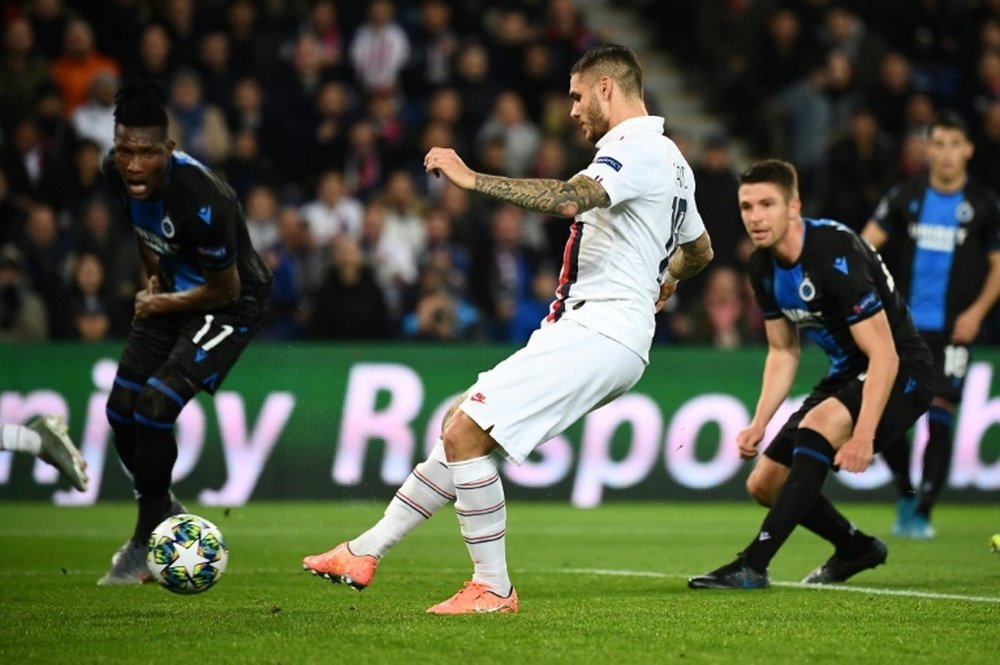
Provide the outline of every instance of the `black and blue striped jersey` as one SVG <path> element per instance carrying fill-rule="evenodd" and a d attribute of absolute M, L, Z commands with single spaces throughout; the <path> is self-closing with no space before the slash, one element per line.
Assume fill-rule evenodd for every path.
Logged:
<path fill-rule="evenodd" d="M 766 249 L 757 249 L 751 254 L 748 269 L 756 299 L 767 319 L 786 318 L 798 327 L 802 334 L 822 348 L 829 358 L 829 376 L 855 377 L 867 369 L 868 359 L 854 341 L 849 327 L 882 311 L 886 313 L 900 360 L 930 362 L 930 353 L 913 324 L 905 303 L 895 288 L 893 278 L 874 249 L 851 229 L 835 221 L 819 219 L 805 219 L 802 254 L 794 265 L 783 265 Z"/>
<path fill-rule="evenodd" d="M 173 292 L 188 290 L 206 282 L 202 270 L 222 270 L 236 262 L 241 284 L 241 297 L 251 296 L 262 302 L 268 302 L 270 295 L 271 274 L 252 246 L 246 226 L 246 220 L 235 193 L 227 183 L 205 166 L 185 153 L 174 150 L 168 159 L 166 185 L 161 198 L 141 200 L 130 197 L 111 154 L 104 159 L 103 172 L 116 198 L 120 203 L 140 240 L 148 249 L 159 257 L 159 275 L 161 291 Z"/>
<path fill-rule="evenodd" d="M 961 191 L 942 194 L 931 187 L 926 176 L 898 184 L 882 198 L 873 215 L 874 220 L 890 237 L 881 252 L 910 308 L 917 329 L 924 332 L 946 332 L 951 330 L 956 317 L 978 297 L 989 269 L 988 253 L 1000 250 L 1000 211 L 997 199 L 991 191 L 970 180 Z"/>

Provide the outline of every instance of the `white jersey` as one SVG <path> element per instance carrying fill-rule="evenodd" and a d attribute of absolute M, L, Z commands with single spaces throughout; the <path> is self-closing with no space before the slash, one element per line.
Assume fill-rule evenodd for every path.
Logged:
<path fill-rule="evenodd" d="M 571 226 L 555 298 L 542 325 L 548 325 L 562 319 L 572 320 L 623 344 L 647 362 L 655 327 L 654 311 L 667 261 L 678 245 L 696 240 L 706 230 L 694 199 L 695 185 L 691 168 L 673 141 L 663 134 L 664 119 L 656 116 L 641 116 L 624 121 L 613 128 L 596 143 L 598 150 L 592 163 L 580 172 L 602 184 L 610 199 L 609 207 L 592 209 L 577 216 Z"/>

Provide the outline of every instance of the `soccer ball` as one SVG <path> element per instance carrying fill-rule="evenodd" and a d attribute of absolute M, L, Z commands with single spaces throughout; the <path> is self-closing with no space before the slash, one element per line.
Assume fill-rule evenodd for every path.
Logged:
<path fill-rule="evenodd" d="M 179 514 L 167 518 L 154 529 L 148 541 L 147 566 L 154 580 L 169 591 L 181 594 L 192 594 L 206 591 L 216 583 L 225 570 L 228 558 L 228 551 L 221 532 L 213 523 L 199 516 L 191 514 Z"/>
<path fill-rule="evenodd" d="M 1000 533 L 993 535 L 990 542 L 991 551 L 1000 555 Z"/>

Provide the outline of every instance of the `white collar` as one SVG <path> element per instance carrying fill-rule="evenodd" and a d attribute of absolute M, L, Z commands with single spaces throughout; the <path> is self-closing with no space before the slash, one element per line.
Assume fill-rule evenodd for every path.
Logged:
<path fill-rule="evenodd" d="M 599 149 L 611 142 L 620 140 L 630 133 L 637 131 L 654 131 L 663 135 L 664 125 L 665 122 L 663 117 L 651 115 L 644 116 L 638 116 L 627 119 L 621 122 L 611 129 L 595 143 L 595 147 Z"/>

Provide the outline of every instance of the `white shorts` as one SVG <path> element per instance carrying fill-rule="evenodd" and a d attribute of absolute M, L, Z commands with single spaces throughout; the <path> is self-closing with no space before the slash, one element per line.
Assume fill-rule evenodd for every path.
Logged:
<path fill-rule="evenodd" d="M 642 375 L 646 364 L 637 354 L 622 344 L 572 321 L 560 321 L 534 331 L 526 345 L 491 370 L 481 373 L 459 407 L 498 443 L 507 458 L 517 464 L 521 464 L 537 446 L 562 432 L 587 413 L 611 401 L 628 391 Z"/>

